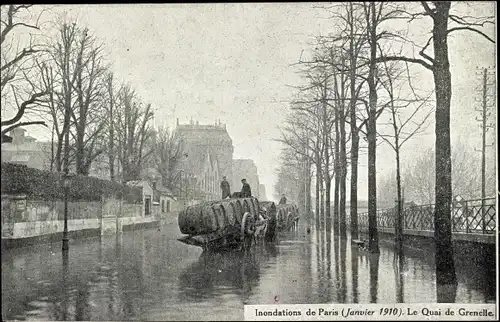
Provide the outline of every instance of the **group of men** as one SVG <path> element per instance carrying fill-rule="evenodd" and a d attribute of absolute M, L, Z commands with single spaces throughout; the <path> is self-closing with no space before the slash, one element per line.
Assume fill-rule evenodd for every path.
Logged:
<path fill-rule="evenodd" d="M 251 192 L 251 188 L 249 184 L 247 183 L 246 179 L 242 179 L 241 181 L 242 183 L 242 187 L 241 192 L 239 192 L 235 193 L 237 197 L 241 197 L 243 198 L 250 197 L 252 196 Z M 220 187 L 222 191 L 222 199 L 231 198 L 232 196 L 230 190 L 230 185 L 226 178 L 226 176 L 223 176 L 223 179 L 220 185 Z"/>

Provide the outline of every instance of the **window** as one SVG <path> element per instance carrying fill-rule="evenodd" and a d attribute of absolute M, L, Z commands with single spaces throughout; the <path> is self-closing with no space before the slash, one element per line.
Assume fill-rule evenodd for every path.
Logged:
<path fill-rule="evenodd" d="M 148 194 L 145 198 L 145 206 L 144 204 L 145 210 L 145 216 L 147 216 L 151 215 L 151 196 L 149 195 Z"/>
<path fill-rule="evenodd" d="M 166 212 L 165 211 L 165 200 L 162 200 L 161 205 L 162 213 Z"/>
<path fill-rule="evenodd" d="M 167 212 L 170 212 L 170 202 L 168 199 L 167 204 Z"/>

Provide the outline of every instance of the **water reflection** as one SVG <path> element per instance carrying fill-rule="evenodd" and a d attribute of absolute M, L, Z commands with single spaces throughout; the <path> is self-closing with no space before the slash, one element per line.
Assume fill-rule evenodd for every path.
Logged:
<path fill-rule="evenodd" d="M 376 253 L 371 253 L 368 255 L 369 261 L 369 265 L 370 287 L 370 303 L 377 303 L 378 297 L 378 284 L 379 264 L 380 254 Z"/>
<path fill-rule="evenodd" d="M 62 320 L 68 320 L 68 304 L 69 296 L 68 291 L 69 285 L 68 285 L 69 263 L 69 251 L 65 250 L 67 251 L 62 251 L 62 281 L 61 286 L 63 290 L 64 294 L 62 298 Z"/>
<path fill-rule="evenodd" d="M 345 303 L 346 301 L 347 291 L 346 270 L 347 272 L 346 265 L 346 261 L 347 253 L 346 255 L 347 245 L 347 239 L 343 236 L 339 236 L 340 257 L 339 261 L 340 267 L 340 289 L 338 301 L 341 303 Z"/>
<path fill-rule="evenodd" d="M 456 301 L 457 288 L 457 284 L 436 284 L 436 292 L 437 302 L 440 303 L 455 303 Z"/>
<path fill-rule="evenodd" d="M 254 253 L 231 252 L 212 254 L 208 253 L 203 253 L 198 260 L 187 268 L 179 278 L 179 288 L 181 292 L 179 295 L 182 301 L 191 300 L 197 301 L 210 298 L 222 294 L 227 291 L 239 290 L 243 298 L 247 298 L 249 294 L 258 283 L 260 272 L 259 255 Z"/>
<path fill-rule="evenodd" d="M 357 303 L 359 302 L 358 293 L 358 277 L 359 271 L 358 267 L 359 259 L 359 254 L 358 247 L 352 247 L 351 250 L 351 266 L 352 288 L 352 299 L 353 303 Z"/>
<path fill-rule="evenodd" d="M 394 253 L 393 263 L 396 289 L 396 303 L 404 303 L 404 268 L 405 270 L 404 261 L 404 253 L 401 247 L 397 247 Z"/>
<path fill-rule="evenodd" d="M 28 249 L 10 250 L 2 255 L 2 309 L 5 319 L 80 320 L 167 320 L 188 318 L 221 319 L 238 319 L 234 312 L 240 312 L 242 304 L 275 304 L 274 296 L 279 295 L 279 303 L 395 303 L 447 302 L 474 303 L 495 302 L 495 272 L 487 261 L 466 257 L 457 261 L 458 284 L 453 286 L 436 285 L 433 257 L 425 252 L 406 249 L 403 254 L 394 252 L 394 244 L 380 244 L 380 254 L 371 254 L 351 243 L 349 238 L 341 238 L 330 230 L 313 229 L 308 235 L 305 227 L 283 234 L 278 244 L 265 244 L 247 253 L 202 254 L 198 248 L 188 246 L 177 242 L 176 227 L 167 227 L 161 231 L 137 231 L 98 240 L 82 240 L 71 245 L 65 257 L 60 250 L 60 244 L 38 246 Z"/>

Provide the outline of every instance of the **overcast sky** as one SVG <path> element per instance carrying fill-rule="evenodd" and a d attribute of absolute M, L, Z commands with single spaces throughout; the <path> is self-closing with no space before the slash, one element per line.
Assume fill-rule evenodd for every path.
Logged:
<path fill-rule="evenodd" d="M 44 17 L 45 21 L 64 16 L 88 27 L 93 34 L 103 41 L 109 54 L 107 58 L 117 78 L 132 85 L 144 100 L 153 104 L 156 109 L 155 123 L 173 125 L 177 117 L 184 124 L 192 118 L 202 123 L 212 124 L 218 119 L 227 124 L 228 131 L 233 140 L 235 158 L 250 158 L 256 162 L 261 183 L 265 183 L 268 197 L 272 198 L 276 167 L 281 146 L 273 140 L 279 137 L 278 125 L 283 121 L 294 91 L 288 86 L 300 83 L 295 69 L 289 66 L 298 60 L 303 49 L 307 49 L 313 36 L 335 31 L 331 20 L 325 19 L 325 12 L 315 7 L 315 3 L 276 3 L 262 4 L 239 4 L 71 5 L 54 6 Z M 495 66 L 495 46 L 481 39 L 476 33 L 455 33 L 450 40 L 450 54 L 453 80 L 452 122 L 454 139 L 461 135 L 475 144 L 480 137 L 478 124 L 474 120 L 475 89 L 479 83 L 475 67 Z M 433 124 L 427 134 L 413 139 L 403 151 L 403 161 L 411 160 L 420 150 L 434 145 Z M 381 146 L 378 152 L 378 163 L 381 173 L 392 170 L 395 156 L 388 147 Z M 495 3 L 473 3 L 465 8 L 468 14 L 494 15 Z M 359 198 L 367 198 L 366 160 L 361 158 Z M 415 83 L 432 84 L 431 72 L 423 71 Z M 28 128 L 30 134 L 42 138 L 42 129 Z M 426 32 L 431 30 L 421 26 Z"/>

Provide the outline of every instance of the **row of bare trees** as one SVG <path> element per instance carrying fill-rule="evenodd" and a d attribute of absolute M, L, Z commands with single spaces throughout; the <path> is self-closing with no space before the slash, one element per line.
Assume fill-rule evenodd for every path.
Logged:
<path fill-rule="evenodd" d="M 106 169 L 111 180 L 123 182 L 142 179 L 146 166 L 153 166 L 161 175 L 165 186 L 169 186 L 172 181 L 175 163 L 180 153 L 178 145 L 174 140 L 168 128 L 153 129 L 154 112 L 151 105 L 144 102 L 129 84 L 119 82 L 114 76 L 106 59 L 105 46 L 86 28 L 78 25 L 74 22 L 58 22 L 56 35 L 49 40 L 35 44 L 29 43 L 18 53 L 11 56 L 2 54 L 2 100 L 8 103 L 15 103 L 16 114 L 9 120 L 2 119 L 2 136 L 16 127 L 37 124 L 43 124 L 49 127 L 52 133 L 52 142 L 50 154 L 50 171 L 63 171 L 66 165 L 71 166 L 78 175 L 89 175 L 93 164 Z M 9 49 L 22 34 L 23 29 L 39 29 L 37 24 L 30 25 L 23 12 L 29 12 L 30 6 L 9 5 L 6 12 L 2 11 L 2 52 Z M 36 122 L 23 122 L 22 117 L 27 115 L 38 117 Z M 17 27 L 20 33 L 10 34 Z M 12 35 L 10 42 L 5 40 Z"/>
<path fill-rule="evenodd" d="M 297 96 L 291 104 L 290 118 L 283 127 L 280 141 L 295 153 L 295 159 L 299 162 L 309 161 L 311 173 L 315 173 L 316 224 L 321 224 L 324 217 L 327 229 L 332 223 L 330 210 L 331 184 L 333 179 L 333 226 L 342 235 L 346 235 L 346 183 L 348 169 L 350 173 L 350 225 L 352 238 L 357 238 L 357 187 L 359 153 L 367 149 L 369 233 L 369 250 L 378 253 L 377 217 L 377 145 L 387 143 L 395 151 L 395 173 L 398 216 L 396 222 L 396 247 L 402 248 L 402 215 L 401 156 L 402 148 L 408 140 L 426 129 L 434 112 L 435 130 L 435 226 L 437 283 L 456 283 L 451 240 L 450 206 L 452 201 L 450 127 L 451 75 L 449 59 L 448 37 L 455 32 L 472 32 L 471 36 L 481 35 L 488 43 L 494 41 L 480 29 L 495 21 L 490 17 L 459 16 L 453 13 L 450 1 L 417 3 L 356 2 L 336 4 L 323 9 L 330 14 L 335 33 L 317 37 L 309 56 L 303 53 L 297 64 L 305 82 L 298 87 Z M 416 36 L 395 28 L 402 21 L 411 24 L 418 23 L 422 27 L 429 26 L 431 32 L 428 40 L 419 46 Z M 426 70 L 432 73 L 435 85 L 431 88 L 416 88 L 411 76 Z M 433 57 L 425 51 L 432 46 Z M 415 47 L 420 58 L 414 58 Z M 299 174 L 302 167 L 296 167 Z"/>
<path fill-rule="evenodd" d="M 459 196 L 466 200 L 477 199 L 481 198 L 481 180 L 480 174 L 481 155 L 475 150 L 469 147 L 463 138 L 452 145 L 451 165 L 452 163 L 452 180 L 453 196 Z M 401 184 L 404 189 L 404 199 L 422 205 L 434 203 L 435 170 L 434 149 L 430 148 L 423 151 L 403 168 L 401 174 L 402 183 Z M 396 172 L 391 172 L 378 179 L 378 183 L 379 189 L 378 198 L 383 204 L 391 206 L 397 195 L 394 183 L 396 176 Z M 493 196 L 496 188 L 495 176 L 490 176 L 486 182 L 486 196 Z M 493 155 L 487 162 L 487 167 L 488 173 L 494 173 L 495 163 L 495 159 Z"/>

